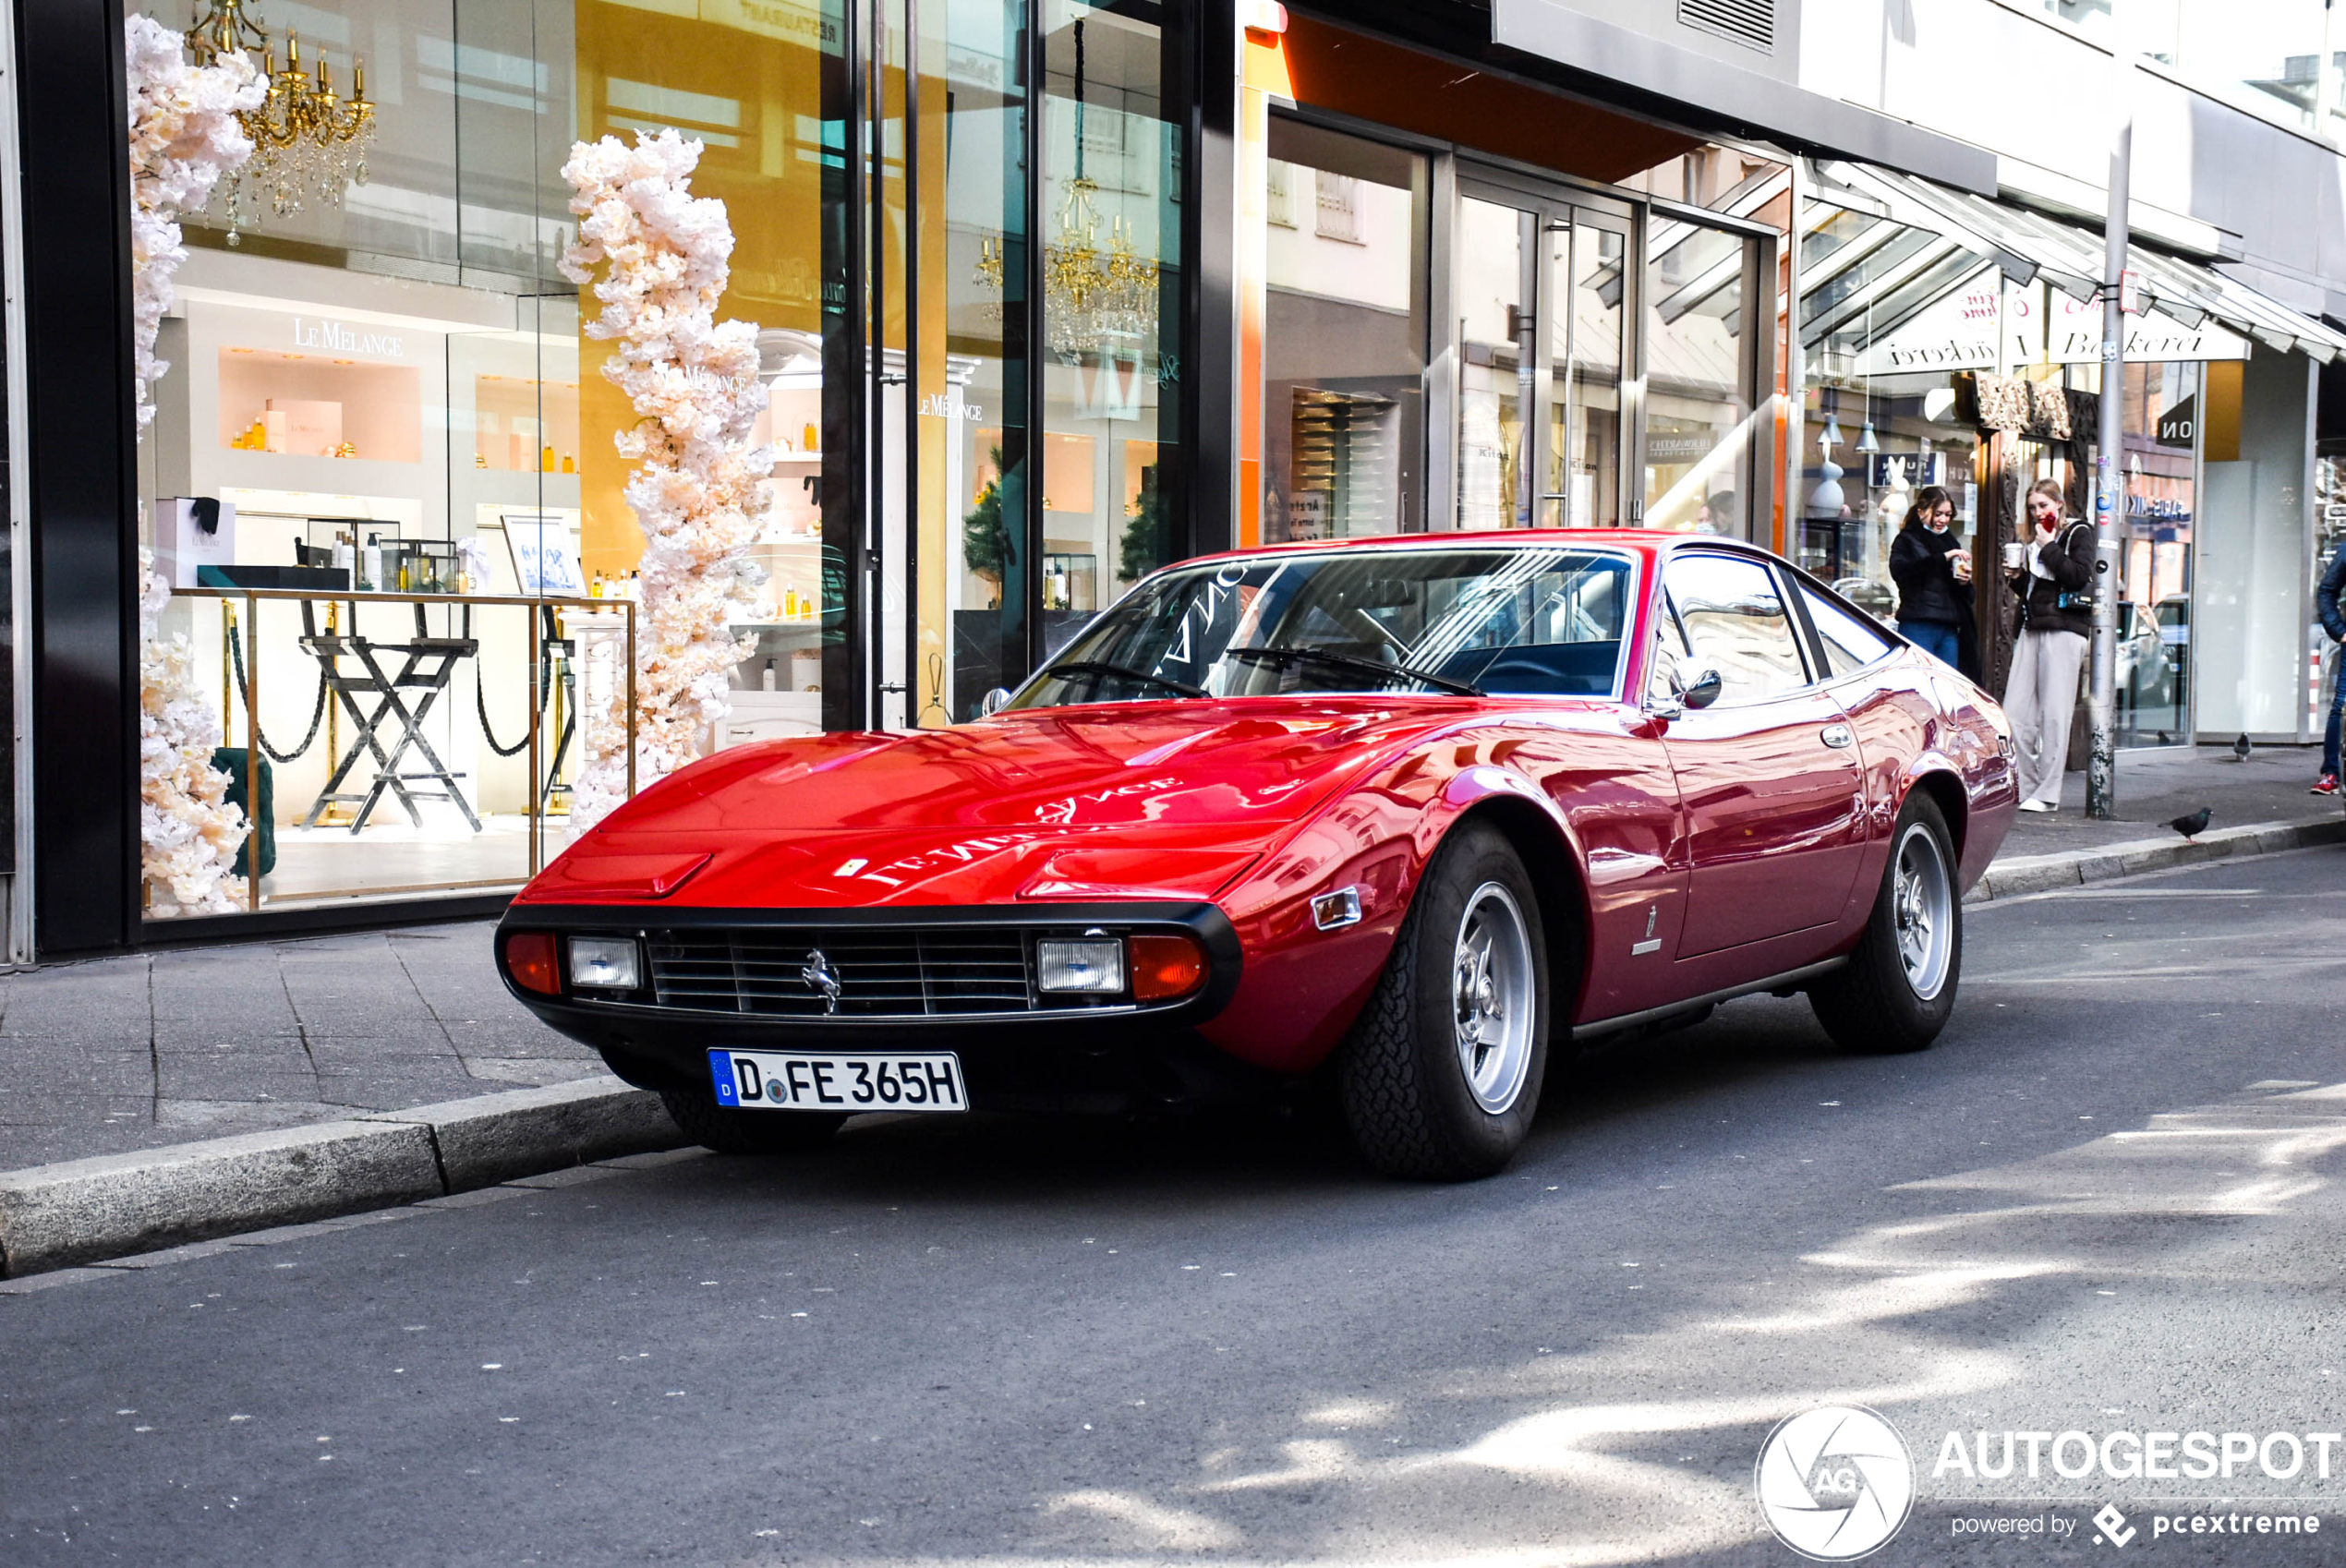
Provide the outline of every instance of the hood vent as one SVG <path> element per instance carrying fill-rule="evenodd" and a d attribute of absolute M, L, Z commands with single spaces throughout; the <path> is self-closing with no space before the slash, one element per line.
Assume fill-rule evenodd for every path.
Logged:
<path fill-rule="evenodd" d="M 1677 18 L 1682 23 L 1772 54 L 1776 16 L 1775 0 L 1678 0 Z"/>

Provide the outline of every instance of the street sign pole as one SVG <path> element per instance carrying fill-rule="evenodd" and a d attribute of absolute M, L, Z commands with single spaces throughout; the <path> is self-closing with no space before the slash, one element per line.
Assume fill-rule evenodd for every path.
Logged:
<path fill-rule="evenodd" d="M 2089 749 L 2086 810 L 2089 818 L 2111 819 L 2116 812 L 2114 754 L 2116 655 L 2121 521 L 2123 516 L 2123 376 L 2132 120 L 2131 99 L 2133 57 L 2126 45 L 2123 1 L 2112 5 L 2113 42 L 2110 105 L 2113 130 L 2110 172 L 2104 275 L 2102 282 L 2103 330 L 2095 501 L 2097 549 L 2088 703 Z"/>

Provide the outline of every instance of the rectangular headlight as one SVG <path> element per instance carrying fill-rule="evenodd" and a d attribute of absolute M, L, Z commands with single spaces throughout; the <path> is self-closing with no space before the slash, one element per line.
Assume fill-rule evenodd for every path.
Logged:
<path fill-rule="evenodd" d="M 633 938 L 574 935 L 568 941 L 569 977 L 574 987 L 615 990 L 634 990 L 640 987 L 642 971 L 638 946 Z"/>
<path fill-rule="evenodd" d="M 1123 941 L 1113 938 L 1045 939 L 1035 944 L 1038 990 L 1049 993 L 1121 994 L 1125 987 L 1125 954 Z"/>

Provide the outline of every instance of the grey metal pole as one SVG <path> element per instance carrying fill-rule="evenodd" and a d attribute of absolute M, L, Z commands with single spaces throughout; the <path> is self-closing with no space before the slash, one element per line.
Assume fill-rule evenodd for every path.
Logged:
<path fill-rule="evenodd" d="M 2097 555 L 2088 705 L 2089 751 L 2086 811 L 2090 818 L 2110 819 L 2116 814 L 2114 752 L 2119 531 L 2123 513 L 2123 352 L 2125 327 L 2122 291 L 2128 249 L 2133 57 L 2126 45 L 2121 2 L 2113 6 L 2111 102 L 2113 137 L 2110 170 L 2103 293 L 2103 330 L 2095 509 Z"/>

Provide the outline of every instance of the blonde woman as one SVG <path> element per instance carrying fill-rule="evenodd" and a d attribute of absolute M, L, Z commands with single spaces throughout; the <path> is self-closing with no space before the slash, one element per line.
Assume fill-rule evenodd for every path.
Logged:
<path fill-rule="evenodd" d="M 2006 575 L 2018 599 L 2015 646 L 2006 688 L 2005 708 L 2014 730 L 2023 811 L 2048 814 L 2058 810 L 2080 673 L 2087 650 L 2092 620 L 2096 538 L 2089 525 L 2064 516 L 2061 486 L 2048 478 L 2032 485 L 2026 501 L 2028 524 L 2026 541 L 2007 548 Z"/>

